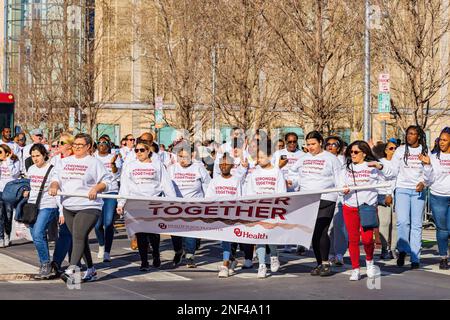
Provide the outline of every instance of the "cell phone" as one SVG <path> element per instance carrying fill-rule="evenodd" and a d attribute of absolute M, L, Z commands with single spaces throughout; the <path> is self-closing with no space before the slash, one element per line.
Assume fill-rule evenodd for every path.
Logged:
<path fill-rule="evenodd" d="M 280 158 L 282 160 L 287 160 L 287 155 L 281 155 Z"/>

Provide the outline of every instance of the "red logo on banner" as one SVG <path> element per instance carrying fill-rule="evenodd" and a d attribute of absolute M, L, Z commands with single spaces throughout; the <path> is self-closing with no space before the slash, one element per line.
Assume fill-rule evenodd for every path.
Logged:
<path fill-rule="evenodd" d="M 159 223 L 158 226 L 162 229 L 166 229 L 167 227 L 167 225 L 163 223 Z"/>
<path fill-rule="evenodd" d="M 265 233 L 257 233 L 257 234 L 249 232 L 242 232 L 239 228 L 235 228 L 234 230 L 234 234 L 238 237 L 248 238 L 257 239 L 268 239 L 268 235 Z"/>
<path fill-rule="evenodd" d="M 234 231 L 234 232 L 237 237 L 241 237 L 242 233 L 240 229 L 239 228 L 235 228 Z"/>

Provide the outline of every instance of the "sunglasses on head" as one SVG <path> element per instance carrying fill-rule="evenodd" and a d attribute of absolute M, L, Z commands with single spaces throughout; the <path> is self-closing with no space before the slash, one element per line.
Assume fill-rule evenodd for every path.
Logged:
<path fill-rule="evenodd" d="M 138 152 L 143 153 L 147 151 L 145 148 L 144 148 L 136 148 L 134 149 L 135 153 L 140 153 Z"/>

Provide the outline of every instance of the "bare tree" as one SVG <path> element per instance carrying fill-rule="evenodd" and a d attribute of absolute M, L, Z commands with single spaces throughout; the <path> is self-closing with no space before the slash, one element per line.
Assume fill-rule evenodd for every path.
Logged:
<path fill-rule="evenodd" d="M 305 1 L 295 0 L 280 2 L 274 5 L 275 9 L 272 15 L 264 15 L 267 22 L 279 38 L 279 45 L 272 47 L 277 53 L 283 66 L 289 71 L 290 85 L 290 98 L 293 104 L 300 112 L 300 116 L 312 123 L 313 127 L 324 132 L 332 131 L 345 119 L 350 115 L 354 117 L 357 113 L 353 112 L 355 97 L 362 92 L 359 83 L 361 71 L 361 41 L 360 34 L 357 30 L 362 21 L 358 12 L 361 8 L 357 3 L 346 1 L 311 0 Z"/>
<path fill-rule="evenodd" d="M 436 121 L 450 110 L 447 90 L 441 95 L 441 90 L 448 87 L 450 76 L 450 66 L 448 62 L 448 34 L 450 26 L 448 2 L 438 1 L 417 0 L 413 1 L 400 1 L 378 0 L 377 3 L 384 13 L 382 27 L 375 35 L 378 45 L 382 47 L 386 54 L 390 67 L 400 74 L 398 78 L 392 82 L 392 108 L 397 117 L 397 124 L 404 129 L 412 122 L 426 129 L 433 125 Z"/>

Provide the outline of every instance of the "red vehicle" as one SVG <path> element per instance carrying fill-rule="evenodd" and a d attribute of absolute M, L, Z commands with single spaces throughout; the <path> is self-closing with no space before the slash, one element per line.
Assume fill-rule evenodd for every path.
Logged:
<path fill-rule="evenodd" d="M 14 95 L 10 93 L 6 93 L 0 92 L 0 130 L 1 130 L 6 127 L 8 127 L 12 129 L 10 130 L 14 130 L 13 125 L 14 127 L 14 110 L 15 102 Z"/>

